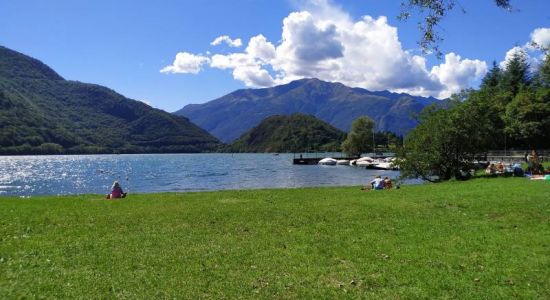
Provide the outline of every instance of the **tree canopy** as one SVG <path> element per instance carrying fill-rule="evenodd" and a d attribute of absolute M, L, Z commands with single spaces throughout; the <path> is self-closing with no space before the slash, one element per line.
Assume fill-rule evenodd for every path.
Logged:
<path fill-rule="evenodd" d="M 343 152 L 349 155 L 353 156 L 357 156 L 363 153 L 374 150 L 373 143 L 373 137 L 374 121 L 367 116 L 363 116 L 358 118 L 352 123 L 352 127 L 345 140 L 342 144 L 342 148 Z"/>
<path fill-rule="evenodd" d="M 550 147 L 550 85 L 548 73 L 550 68 L 550 55 L 547 54 L 544 62 L 535 73 L 531 74 L 527 61 L 520 53 L 513 56 L 502 70 L 494 63 L 492 70 L 486 75 L 479 90 L 466 91 L 452 97 L 450 107 L 446 109 L 438 109 L 434 107 L 424 110 L 419 119 L 420 124 L 406 136 L 403 148 L 399 152 L 399 161 L 403 175 L 418 176 L 428 180 L 438 179 L 446 180 L 470 169 L 475 158 L 490 150 L 507 148 L 524 149 L 540 149 Z"/>

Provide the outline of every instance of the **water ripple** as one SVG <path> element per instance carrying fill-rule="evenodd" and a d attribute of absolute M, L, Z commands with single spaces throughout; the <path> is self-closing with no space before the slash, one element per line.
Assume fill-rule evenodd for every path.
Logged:
<path fill-rule="evenodd" d="M 361 185 L 376 175 L 397 177 L 399 173 L 394 171 L 385 171 L 367 170 L 354 167 L 340 166 L 329 167 L 323 166 L 300 166 L 292 165 L 292 155 L 248 154 L 148 154 L 144 155 L 87 155 L 65 156 L 0 156 L 0 194 L 21 196 L 96 193 L 103 194 L 108 192 L 113 181 L 118 180 L 126 191 L 133 192 L 197 191 L 208 190 L 265 188 L 321 186 Z"/>

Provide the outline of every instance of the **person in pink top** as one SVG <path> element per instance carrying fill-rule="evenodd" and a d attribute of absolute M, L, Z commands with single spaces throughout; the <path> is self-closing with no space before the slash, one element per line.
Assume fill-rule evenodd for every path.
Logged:
<path fill-rule="evenodd" d="M 128 193 L 124 193 L 118 181 L 114 181 L 113 185 L 112 186 L 111 193 L 107 195 L 106 199 L 110 199 L 125 198 L 127 194 Z"/>

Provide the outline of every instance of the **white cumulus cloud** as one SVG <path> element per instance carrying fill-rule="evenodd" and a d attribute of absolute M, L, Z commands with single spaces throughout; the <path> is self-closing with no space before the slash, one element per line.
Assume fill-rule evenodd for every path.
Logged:
<path fill-rule="evenodd" d="M 247 47 L 245 51 L 252 57 L 256 58 L 265 63 L 269 63 L 273 59 L 276 57 L 276 50 L 274 45 L 268 41 L 262 34 L 256 36 L 251 38 Z"/>
<path fill-rule="evenodd" d="M 487 65 L 484 61 L 465 59 L 462 60 L 460 56 L 454 53 L 445 54 L 445 62 L 437 66 L 433 67 L 430 73 L 434 78 L 437 78 L 446 89 L 439 94 L 439 97 L 443 98 L 451 96 L 451 94 L 461 92 L 459 91 L 465 87 L 471 86 L 474 84 L 473 79 L 480 78 L 486 74 L 487 70 Z"/>
<path fill-rule="evenodd" d="M 256 87 L 261 87 L 272 86 L 275 84 L 274 80 L 267 70 L 263 67 L 269 65 L 276 55 L 275 46 L 271 43 L 261 34 L 250 39 L 248 45 L 243 53 L 234 53 L 226 55 L 216 54 L 212 56 L 210 64 L 211 68 L 226 69 L 232 69 L 234 79 L 241 81 L 247 86 Z"/>
<path fill-rule="evenodd" d="M 531 34 L 531 41 L 537 45 L 546 49 L 550 48 L 550 28 L 536 28 Z"/>
<path fill-rule="evenodd" d="M 220 36 L 215 39 L 211 43 L 212 46 L 216 46 L 219 45 L 224 42 L 229 46 L 232 47 L 241 47 L 242 45 L 242 40 L 239 38 L 232 40 L 229 36 L 225 35 L 221 35 L 223 36 Z"/>
<path fill-rule="evenodd" d="M 522 46 L 515 46 L 508 50 L 505 55 L 504 60 L 499 64 L 502 69 L 505 69 L 510 60 L 512 59 L 515 54 L 519 54 L 525 57 L 526 60 L 530 67 L 530 72 L 536 72 L 536 71 L 544 59 L 546 54 L 546 53 L 540 49 L 550 49 L 550 28 L 536 28 L 531 32 L 530 37 L 530 41 L 526 43 Z"/>
<path fill-rule="evenodd" d="M 328 0 L 308 0 L 302 11 L 290 13 L 282 22 L 281 40 L 274 44 L 261 34 L 252 37 L 244 51 L 225 54 L 212 54 L 210 58 L 202 57 L 198 66 L 194 70 L 199 71 L 202 64 L 208 62 L 210 67 L 231 70 L 233 77 L 248 86 L 257 87 L 267 87 L 306 77 L 315 77 L 325 81 L 341 82 L 349 86 L 366 88 L 372 90 L 387 90 L 410 93 L 414 95 L 445 97 L 470 86 L 483 77 L 487 70 L 486 62 L 464 58 L 454 53 L 446 54 L 444 62 L 431 68 L 427 68 L 426 59 L 422 56 L 413 54 L 403 48 L 399 40 L 397 28 L 389 24 L 387 18 L 383 16 L 378 17 L 366 16 L 356 19 Z M 233 41 L 227 36 L 221 36 L 211 44 Z"/>
<path fill-rule="evenodd" d="M 503 62 L 502 60 L 499 65 L 501 69 L 505 69 L 508 64 L 516 54 L 518 54 L 524 56 L 529 59 L 530 58 L 526 50 L 527 48 L 528 50 L 527 46 L 522 47 L 518 46 L 515 46 L 506 52 Z"/>
<path fill-rule="evenodd" d="M 176 54 L 174 62 L 170 65 L 163 68 L 160 72 L 165 73 L 187 73 L 198 74 L 201 70 L 203 65 L 210 62 L 210 58 L 206 56 L 192 54 L 187 52 L 180 52 Z"/>

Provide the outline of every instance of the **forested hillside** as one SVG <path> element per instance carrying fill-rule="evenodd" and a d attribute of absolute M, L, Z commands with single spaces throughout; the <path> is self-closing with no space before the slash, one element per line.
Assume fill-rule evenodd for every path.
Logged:
<path fill-rule="evenodd" d="M 65 80 L 49 67 L 37 60 L 7 48 L 0 46 L 0 154 L 46 154 L 69 153 L 133 153 L 156 152 L 192 152 L 215 151 L 219 145 L 219 141 L 184 117 L 178 116 L 153 108 L 142 102 L 129 99 L 105 87 L 97 85 Z"/>
<path fill-rule="evenodd" d="M 267 118 L 258 125 L 247 132 L 234 142 L 226 147 L 226 151 L 231 152 L 296 152 L 319 151 L 339 151 L 341 143 L 345 137 L 345 133 L 334 127 L 310 115 L 298 114 L 294 114 L 290 116 L 284 116 L 278 115 Z"/>

